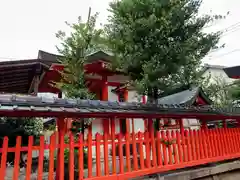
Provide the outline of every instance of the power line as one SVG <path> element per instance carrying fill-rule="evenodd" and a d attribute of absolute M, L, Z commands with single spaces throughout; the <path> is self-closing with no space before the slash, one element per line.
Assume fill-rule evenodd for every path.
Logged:
<path fill-rule="evenodd" d="M 223 54 L 217 56 L 209 57 L 212 59 L 213 58 L 217 58 L 225 56 L 236 52 L 240 51 L 240 49 L 235 49 L 229 52 L 227 52 Z"/>

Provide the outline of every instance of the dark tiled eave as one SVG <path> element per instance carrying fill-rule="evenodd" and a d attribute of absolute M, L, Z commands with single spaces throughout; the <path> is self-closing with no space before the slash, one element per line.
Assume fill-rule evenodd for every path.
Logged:
<path fill-rule="evenodd" d="M 186 118 L 200 118 L 214 119 L 225 118 L 240 118 L 240 112 L 239 108 L 227 107 L 229 108 L 217 108 L 209 106 L 201 107 L 194 107 L 175 105 L 158 105 L 135 103 L 123 103 L 102 101 L 90 100 L 73 100 L 69 99 L 49 98 L 42 98 L 30 96 L 6 95 L 0 95 L 0 116 L 31 116 L 54 117 L 120 117 L 127 117 L 131 118 L 144 117 L 154 118 L 159 117 Z"/>

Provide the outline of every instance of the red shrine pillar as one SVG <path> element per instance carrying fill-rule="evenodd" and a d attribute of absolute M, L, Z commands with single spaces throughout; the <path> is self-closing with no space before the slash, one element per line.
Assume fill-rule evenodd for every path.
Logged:
<path fill-rule="evenodd" d="M 184 130 L 183 119 L 179 119 L 180 131 L 181 134 L 184 134 Z"/>
<path fill-rule="evenodd" d="M 102 78 L 103 82 L 102 87 L 102 93 L 101 100 L 104 101 L 108 101 L 108 89 L 107 76 L 103 76 Z M 109 119 L 103 119 L 102 122 L 104 134 L 107 133 L 105 134 L 109 134 Z"/>
<path fill-rule="evenodd" d="M 58 141 L 58 143 L 60 146 L 61 140 L 64 140 L 64 137 L 67 130 L 67 124 L 68 124 L 64 117 L 60 118 L 58 118 L 56 123 L 57 125 L 58 137 L 57 135 Z M 56 178 L 58 180 L 60 179 L 60 173 L 63 172 L 64 172 L 64 149 L 59 148 L 58 150 L 57 159 L 58 164 L 57 162 Z M 58 96 L 58 98 L 62 98 L 62 93 L 59 93 Z"/>
<path fill-rule="evenodd" d="M 144 131 L 148 130 L 148 120 L 146 119 L 144 119 Z M 145 104 L 146 104 L 146 96 L 144 94 L 142 97 L 142 103 Z"/>
<path fill-rule="evenodd" d="M 204 119 L 200 120 L 202 121 L 202 124 L 201 129 L 205 131 L 206 130 L 208 129 L 206 120 Z"/>
<path fill-rule="evenodd" d="M 227 122 L 225 118 L 223 121 L 223 128 L 225 128 L 226 130 L 227 126 Z"/>
<path fill-rule="evenodd" d="M 126 120 L 126 133 L 130 133 L 130 121 L 127 117 Z M 126 88 L 124 91 L 124 101 L 127 102 L 128 100 L 128 91 Z M 132 119 L 132 123 L 134 124 L 134 119 Z M 133 125 L 132 130 L 134 133 L 134 128 L 133 130 L 134 126 Z"/>

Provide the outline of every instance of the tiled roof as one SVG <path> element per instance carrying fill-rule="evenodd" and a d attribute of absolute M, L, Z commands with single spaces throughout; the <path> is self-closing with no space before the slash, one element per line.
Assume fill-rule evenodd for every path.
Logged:
<path fill-rule="evenodd" d="M 207 104 L 211 104 L 211 100 L 208 98 L 207 97 L 203 91 L 200 87 L 192 87 L 192 88 L 175 93 L 158 99 L 158 104 L 172 104 L 187 105 L 191 105 L 195 102 L 196 98 L 198 95 L 202 95 L 207 103 Z"/>
<path fill-rule="evenodd" d="M 0 116 L 15 116 L 16 114 L 23 113 L 24 116 L 35 116 L 52 117 L 56 116 L 81 117 L 103 117 L 119 116 L 124 115 L 130 117 L 140 117 L 149 116 L 153 117 L 166 116 L 196 117 L 204 115 L 215 116 L 213 115 L 222 116 L 226 116 L 230 117 L 235 116 L 240 117 L 240 109 L 231 107 L 225 108 L 216 108 L 211 106 L 197 107 L 184 106 L 171 104 L 166 104 L 156 105 L 152 104 L 130 103 L 124 103 L 103 101 L 93 100 L 75 100 L 69 99 L 49 98 L 45 98 L 30 96 L 6 95 L 0 95 Z"/>

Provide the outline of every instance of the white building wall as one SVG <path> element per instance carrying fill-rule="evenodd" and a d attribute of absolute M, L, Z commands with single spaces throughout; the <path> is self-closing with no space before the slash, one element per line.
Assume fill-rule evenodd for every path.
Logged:
<path fill-rule="evenodd" d="M 235 80 L 233 79 L 228 77 L 226 73 L 225 73 L 223 69 L 217 68 L 210 68 L 206 70 L 202 75 L 202 77 L 208 78 L 210 76 L 212 77 L 209 79 L 209 83 L 217 83 L 217 79 L 220 79 L 228 83 L 231 83 Z"/>
<path fill-rule="evenodd" d="M 136 91 L 132 90 L 130 91 L 128 91 L 128 102 L 142 102 L 142 96 L 138 95 Z M 138 132 L 139 131 L 144 132 L 144 120 L 141 118 L 135 118 L 133 119 L 134 121 L 134 132 Z M 131 123 L 132 119 L 131 118 L 130 120 L 130 132 L 132 132 L 133 131 L 132 122 Z"/>

